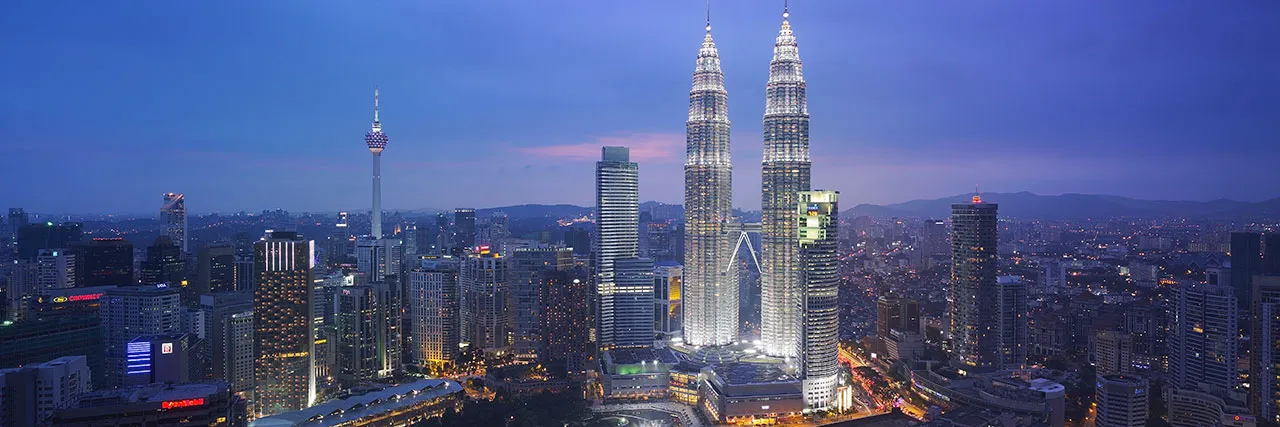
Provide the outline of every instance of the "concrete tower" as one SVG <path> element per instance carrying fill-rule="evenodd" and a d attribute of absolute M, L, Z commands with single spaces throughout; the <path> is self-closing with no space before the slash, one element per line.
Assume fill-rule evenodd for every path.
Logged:
<path fill-rule="evenodd" d="M 373 188 L 373 194 L 371 218 L 372 229 L 371 235 L 375 240 L 382 238 L 382 227 L 381 218 L 382 214 L 381 201 L 381 175 L 380 162 L 381 154 L 389 140 L 386 134 L 382 132 L 378 115 L 379 111 L 378 105 L 379 91 L 375 88 L 375 113 L 370 132 L 366 134 L 365 141 L 372 155 L 373 163 L 373 174 L 372 178 Z"/>

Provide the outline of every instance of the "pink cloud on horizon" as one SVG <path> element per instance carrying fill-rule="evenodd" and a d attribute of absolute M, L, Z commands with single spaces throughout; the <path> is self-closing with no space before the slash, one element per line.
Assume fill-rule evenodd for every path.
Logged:
<path fill-rule="evenodd" d="M 679 134 L 663 133 L 641 133 L 622 136 L 613 136 L 599 137 L 595 141 L 585 143 L 518 148 L 517 151 L 538 157 L 578 161 L 594 161 L 600 159 L 602 146 L 625 146 L 629 148 L 631 160 L 635 162 L 676 163 L 682 161 L 683 156 L 684 136 Z"/>

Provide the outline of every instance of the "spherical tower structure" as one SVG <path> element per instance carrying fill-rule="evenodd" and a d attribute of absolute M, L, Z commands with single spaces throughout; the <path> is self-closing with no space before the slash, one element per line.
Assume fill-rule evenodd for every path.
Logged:
<path fill-rule="evenodd" d="M 373 192 L 371 219 L 372 228 L 371 235 L 374 239 L 382 238 L 381 179 L 380 162 L 381 154 L 389 140 L 382 130 L 378 115 L 378 105 L 379 91 L 375 87 L 375 108 L 371 131 L 365 135 L 365 141 L 373 159 L 373 174 L 372 178 Z"/>

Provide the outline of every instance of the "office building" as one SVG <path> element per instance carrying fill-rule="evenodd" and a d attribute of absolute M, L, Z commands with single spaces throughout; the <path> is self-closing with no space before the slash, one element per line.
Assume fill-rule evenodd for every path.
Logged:
<path fill-rule="evenodd" d="M 8 223 L 9 237 L 16 239 L 17 231 L 22 227 L 28 225 L 29 218 L 23 208 L 9 208 L 8 217 Z"/>
<path fill-rule="evenodd" d="M 462 293 L 461 298 L 462 313 L 461 320 L 462 340 L 474 348 L 482 348 L 489 351 L 497 351 L 507 348 L 511 343 L 512 337 L 508 304 L 508 289 L 505 258 L 483 246 L 477 248 L 462 261 L 459 281 Z"/>
<path fill-rule="evenodd" d="M 131 340 L 126 346 L 127 369 L 124 384 L 127 387 L 157 383 L 181 384 L 191 381 L 191 363 L 193 350 L 189 344 L 195 339 L 185 334 L 167 334 L 165 335 L 144 335 Z"/>
<path fill-rule="evenodd" d="M 1259 421 L 1280 424 L 1280 276 L 1253 276 L 1251 280 L 1253 288 L 1251 297 L 1252 303 L 1252 319 L 1250 375 L 1250 407 Z"/>
<path fill-rule="evenodd" d="M 1097 380 L 1095 393 L 1096 401 L 1096 416 L 1095 421 L 1097 427 L 1141 427 L 1146 426 L 1149 414 L 1149 400 L 1151 391 L 1147 380 L 1135 376 L 1117 375 L 1100 376 Z"/>
<path fill-rule="evenodd" d="M 615 262 L 619 259 L 637 257 L 639 253 L 639 211 L 638 164 L 630 161 L 628 147 L 602 147 L 602 160 L 596 163 L 596 230 L 593 243 L 596 270 L 597 324 L 598 344 L 604 349 L 619 345 L 620 333 L 615 317 L 620 308 L 615 306 L 620 299 L 634 299 L 629 296 L 619 296 Z M 629 340 L 628 345 L 634 344 L 633 340 Z"/>
<path fill-rule="evenodd" d="M 952 246 L 950 328 L 953 352 L 953 361 L 966 367 L 990 368 L 999 366 L 1004 361 L 1000 352 L 999 317 L 999 304 L 992 304 L 1000 297 L 997 280 L 997 204 L 983 202 L 979 196 L 974 196 L 972 203 L 953 204 L 951 239 Z"/>
<path fill-rule="evenodd" d="M 410 271 L 409 276 L 410 289 L 406 301 L 410 319 L 411 342 L 410 355 L 411 363 L 424 371 L 431 371 L 452 363 L 458 357 L 460 338 L 460 314 L 459 260 L 441 255 L 421 261 L 420 266 Z"/>
<path fill-rule="evenodd" d="M 152 245 L 147 248 L 145 260 L 140 264 L 140 281 L 142 285 L 159 285 L 163 284 L 185 289 L 186 262 L 180 247 L 170 237 L 162 235 L 155 240 Z M 198 296 L 186 291 L 192 298 Z"/>
<path fill-rule="evenodd" d="M 246 400 L 230 393 L 226 385 L 218 381 L 180 384 L 152 384 L 126 388 L 95 391 L 84 395 L 77 406 L 57 411 L 51 419 L 51 427 L 136 426 L 197 427 L 247 427 Z"/>
<path fill-rule="evenodd" d="M 315 397 L 315 384 L 312 360 L 314 351 L 313 326 L 313 294 L 314 243 L 293 232 L 269 232 L 254 245 L 255 276 L 257 280 L 254 287 L 255 375 L 254 412 L 262 416 L 301 409 L 313 405 Z"/>
<path fill-rule="evenodd" d="M 338 337 L 338 375 L 347 385 L 354 385 L 378 378 L 381 369 L 380 360 L 385 353 L 386 340 L 385 331 L 385 314 L 381 309 L 378 299 L 378 293 L 374 287 L 366 285 L 343 287 L 338 296 L 337 325 Z"/>
<path fill-rule="evenodd" d="M 29 364 L 18 368 L 0 369 L 0 426 L 29 426 L 44 425 L 55 411 L 76 406 L 81 396 L 91 391 L 90 372 L 85 355 L 59 357 L 42 363 Z"/>
<path fill-rule="evenodd" d="M 948 238 L 945 221 L 934 219 L 928 219 L 923 222 L 922 229 L 922 241 L 919 250 L 921 250 L 925 258 L 930 258 L 944 256 L 948 255 L 949 249 L 947 242 Z"/>
<path fill-rule="evenodd" d="M 82 236 L 82 223 L 71 223 L 55 224 L 51 222 L 30 224 L 19 227 L 16 232 L 17 256 L 18 260 L 34 261 L 40 249 L 59 249 L 71 247 L 72 243 L 80 241 Z"/>
<path fill-rule="evenodd" d="M 885 295 L 877 299 L 877 336 L 882 338 L 890 336 L 892 330 L 897 330 L 916 334 L 920 333 L 920 306 L 918 302 L 912 299 L 907 299 L 897 295 Z"/>
<path fill-rule="evenodd" d="M 216 244 L 201 249 L 198 256 L 195 278 L 190 285 L 195 295 L 202 295 L 210 293 L 218 293 L 236 291 L 235 255 L 233 246 L 229 244 Z"/>
<path fill-rule="evenodd" d="M 100 298 L 100 317 L 104 340 L 106 369 L 105 376 L 106 382 L 97 387 L 116 387 L 125 385 L 129 367 L 129 343 L 140 336 L 173 334 L 182 332 L 182 317 L 180 291 L 178 287 L 154 286 L 139 286 L 137 287 L 124 287 L 107 290 Z"/>
<path fill-rule="evenodd" d="M 1166 390 L 1167 406 L 1167 418 L 1170 425 L 1174 427 L 1195 427 L 1212 426 L 1235 427 L 1252 427 L 1256 425 L 1256 420 L 1240 402 L 1234 402 L 1215 394 L 1174 388 Z"/>
<path fill-rule="evenodd" d="M 77 262 L 75 254 L 65 249 L 42 249 L 37 252 L 36 262 L 38 273 L 36 284 L 36 289 L 61 289 L 74 287 L 76 282 Z"/>
<path fill-rule="evenodd" d="M 546 351 L 544 347 L 545 301 L 548 271 L 562 271 L 573 267 L 573 253 L 571 249 L 555 247 L 516 248 L 507 259 L 509 277 L 508 282 L 512 290 L 511 303 L 514 338 L 513 349 L 517 357 L 529 360 L 539 359 Z"/>
<path fill-rule="evenodd" d="M 1168 383 L 1174 387 L 1189 390 L 1204 390 L 1221 395 L 1234 390 L 1238 385 L 1236 370 L 1239 342 L 1238 305 L 1233 289 L 1224 286 L 1190 284 L 1179 287 L 1171 287 L 1169 297 L 1172 310 L 1167 338 L 1169 367 Z"/>
<path fill-rule="evenodd" d="M 781 28 L 775 42 L 766 92 L 766 111 L 764 117 L 764 158 L 762 166 L 761 277 L 761 337 L 766 354 L 782 357 L 795 357 L 802 333 L 799 329 L 801 298 L 797 248 L 795 244 L 797 194 L 810 190 L 809 117 L 807 110 L 806 86 L 796 40 L 789 22 L 789 12 L 784 9 Z"/>
<path fill-rule="evenodd" d="M 454 219 L 453 223 L 452 244 L 453 251 L 455 256 L 459 256 L 463 255 L 472 248 L 476 246 L 476 237 L 477 233 L 476 222 L 476 214 L 475 209 L 469 208 L 458 208 L 453 211 L 453 215 Z"/>
<path fill-rule="evenodd" d="M 1253 232 L 1231 232 L 1230 237 L 1230 258 L 1231 264 L 1230 285 L 1235 289 L 1238 305 L 1247 310 L 1251 307 L 1252 275 L 1261 274 L 1262 264 L 1261 234 Z"/>
<path fill-rule="evenodd" d="M 121 238 L 94 238 L 88 241 L 72 243 L 70 250 L 76 255 L 76 287 L 125 286 L 134 284 L 133 265 L 133 255 L 134 249 L 131 243 Z"/>
<path fill-rule="evenodd" d="M 164 225 L 165 229 L 165 233 L 174 244 L 180 249 L 183 254 L 189 253 L 187 228 L 188 228 L 187 214 L 184 195 L 179 193 L 165 193 L 163 196 L 163 202 L 160 212 L 160 219 Z"/>
<path fill-rule="evenodd" d="M 404 256 L 402 239 L 390 238 L 373 239 L 363 236 L 357 239 L 356 247 L 357 269 L 357 283 L 362 284 L 377 282 L 386 282 L 399 280 L 392 277 L 400 274 Z"/>
<path fill-rule="evenodd" d="M 223 381 L 227 384 L 231 392 L 248 399 L 253 391 L 253 363 L 254 359 L 253 344 L 254 335 L 253 322 L 253 293 L 246 291 L 212 293 L 200 296 L 200 308 L 203 312 L 205 336 L 200 350 L 206 353 L 203 358 L 209 362 L 206 377 Z"/>
<path fill-rule="evenodd" d="M 2 327 L 0 331 L 0 357 L 8 366 L 17 366 L 37 364 L 67 355 L 85 355 L 92 376 L 92 383 L 101 386 L 106 384 L 105 353 L 103 336 L 99 316 L 91 315 L 29 320 Z"/>
<path fill-rule="evenodd" d="M 709 15 L 706 30 L 697 59 L 692 84 L 686 129 L 687 148 L 684 169 L 685 210 L 684 265 L 685 281 L 684 304 L 685 308 L 684 339 L 686 344 L 697 346 L 725 345 L 738 340 L 738 289 L 737 264 L 733 256 L 734 245 L 738 236 L 732 232 L 735 220 L 732 211 L 732 171 L 730 151 L 730 123 L 727 111 L 727 96 L 717 48 L 712 37 Z"/>
<path fill-rule="evenodd" d="M 997 278 L 997 313 L 998 323 L 996 327 L 1000 357 L 1000 366 L 1008 368 L 1026 366 L 1029 347 L 1029 315 L 1027 283 L 1018 276 L 1002 276 Z"/>
<path fill-rule="evenodd" d="M 682 302 L 683 280 L 683 270 L 681 266 L 655 266 L 654 275 L 654 333 L 666 337 L 675 337 L 681 334 L 683 327 L 683 307 Z"/>
<path fill-rule="evenodd" d="M 647 258 L 625 257 L 613 260 L 613 281 L 599 284 L 600 295 L 598 317 L 600 335 L 599 342 L 602 348 L 621 347 L 625 348 L 646 347 L 652 346 L 655 336 L 653 329 L 654 309 L 652 297 L 654 284 L 653 260 Z"/>
<path fill-rule="evenodd" d="M 799 279 L 801 304 L 798 308 L 798 329 L 801 334 L 795 352 L 800 357 L 799 372 L 806 405 L 811 408 L 827 408 L 832 406 L 839 374 L 838 351 L 838 287 L 839 283 L 838 232 L 839 224 L 838 191 L 799 191 L 795 214 L 797 221 Z"/>

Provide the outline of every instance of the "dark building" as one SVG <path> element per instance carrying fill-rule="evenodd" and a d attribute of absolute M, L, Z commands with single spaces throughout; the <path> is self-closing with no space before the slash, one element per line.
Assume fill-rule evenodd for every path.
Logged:
<path fill-rule="evenodd" d="M 141 336 L 130 341 L 126 346 L 127 368 L 125 379 L 125 386 L 133 386 L 157 383 L 168 383 L 177 384 L 190 382 L 192 372 L 192 351 L 188 334 L 164 334 Z"/>
<path fill-rule="evenodd" d="M 1256 276 L 1251 279 L 1254 287 L 1252 291 L 1252 317 L 1250 390 L 1249 407 L 1260 420 L 1280 426 L 1280 276 Z"/>
<path fill-rule="evenodd" d="M 202 295 L 210 293 L 217 293 L 235 291 L 237 280 L 236 276 L 234 246 L 227 244 L 220 244 L 206 247 L 199 252 L 195 279 L 191 284 L 193 295 Z"/>
<path fill-rule="evenodd" d="M 1280 233 L 1274 233 L 1265 234 L 1263 244 L 1263 257 L 1261 261 L 1261 270 L 1260 274 L 1271 276 L 1280 276 Z"/>
<path fill-rule="evenodd" d="M 56 427 L 137 426 L 194 427 L 247 427 L 246 400 L 229 392 L 226 384 L 219 382 L 172 384 L 160 384 L 96 391 L 82 397 L 77 407 L 55 411 L 50 424 Z"/>
<path fill-rule="evenodd" d="M 544 320 L 545 315 L 543 299 L 549 271 L 562 271 L 571 268 L 573 264 L 573 250 L 554 247 L 544 248 L 524 248 L 515 250 L 507 259 L 508 267 L 508 282 L 512 292 L 511 297 L 512 319 L 514 330 L 514 350 L 517 356 L 532 359 L 541 359 L 546 350 L 543 346 Z"/>
<path fill-rule="evenodd" d="M 476 236 L 477 232 L 476 223 L 476 213 L 474 209 L 466 208 L 454 209 L 454 237 L 453 241 L 455 251 L 454 256 L 461 256 L 465 254 L 466 250 L 476 245 Z"/>
<path fill-rule="evenodd" d="M 76 223 L 55 224 L 51 221 L 47 223 L 23 225 L 17 229 L 17 251 L 18 259 L 25 260 L 35 260 L 40 249 L 47 249 L 68 248 L 72 242 L 78 242 L 82 236 L 82 224 Z"/>
<path fill-rule="evenodd" d="M 22 227 L 28 225 L 28 217 L 23 208 L 10 208 L 8 215 L 8 227 L 11 237 L 16 237 L 17 231 Z"/>
<path fill-rule="evenodd" d="M 204 378 L 221 380 L 228 384 L 232 392 L 246 397 L 252 392 L 253 376 L 253 293 L 246 291 L 238 291 L 201 295 L 200 309 L 203 313 L 204 328 L 206 336 L 198 350 L 204 353 L 203 359 L 209 361 Z"/>
<path fill-rule="evenodd" d="M 68 355 L 85 355 L 94 384 L 105 384 L 105 352 L 104 341 L 98 315 L 91 316 L 59 317 L 26 321 L 0 327 L 0 366 L 17 366 L 40 363 Z"/>
<path fill-rule="evenodd" d="M 133 275 L 134 248 L 131 243 L 121 238 L 94 238 L 88 241 L 76 242 L 71 245 L 71 251 L 76 255 L 76 287 L 119 286 L 129 286 L 135 283 Z"/>
<path fill-rule="evenodd" d="M 920 307 L 917 301 L 910 299 L 905 299 L 895 295 L 887 295 L 879 298 L 877 302 L 877 335 L 883 338 L 889 337 L 892 330 L 898 330 L 918 334 L 920 330 Z"/>
<path fill-rule="evenodd" d="M 168 236 L 159 236 L 147 250 L 146 259 L 141 263 L 140 280 L 142 285 L 154 285 L 165 284 L 173 286 L 183 286 L 186 264 L 179 248 Z"/>
<path fill-rule="evenodd" d="M 998 328 L 997 248 L 998 239 L 997 216 L 998 204 L 984 203 L 979 196 L 974 196 L 972 203 L 952 204 L 952 269 L 951 336 L 955 362 L 965 367 L 994 368 L 1001 364 L 1000 346 Z"/>
<path fill-rule="evenodd" d="M 565 246 L 571 248 L 576 255 L 585 256 L 591 254 L 591 237 L 587 230 L 579 228 L 571 228 L 565 232 L 564 239 Z"/>
<path fill-rule="evenodd" d="M 1231 284 L 1235 291 L 1238 303 L 1241 308 L 1247 309 L 1251 306 L 1252 276 L 1259 273 L 1262 266 L 1261 250 L 1261 234 L 1251 232 L 1232 232 L 1230 236 Z M 1280 251 L 1280 244 L 1276 248 Z"/>

